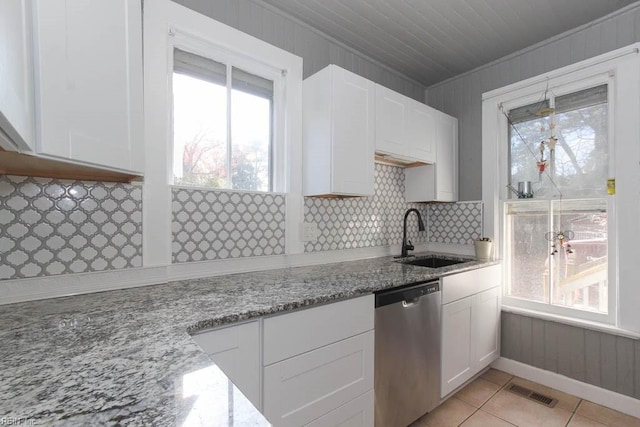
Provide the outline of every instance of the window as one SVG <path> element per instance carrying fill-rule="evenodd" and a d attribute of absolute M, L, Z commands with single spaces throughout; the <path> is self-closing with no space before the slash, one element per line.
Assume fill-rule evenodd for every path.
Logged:
<path fill-rule="evenodd" d="M 535 303 L 604 315 L 609 312 L 608 235 L 609 223 L 608 219 L 607 180 L 609 176 L 609 121 L 608 84 L 598 85 L 557 95 L 553 91 L 562 92 L 562 86 L 546 92 L 541 100 L 508 110 L 506 123 L 508 142 L 507 180 L 511 190 L 503 202 L 504 250 L 506 264 L 505 297 Z"/>
<path fill-rule="evenodd" d="M 273 191 L 273 155 L 274 81 L 227 63 L 219 62 L 178 49 L 174 49 L 173 97 L 174 147 L 173 181 L 175 185 L 181 185 L 259 191 Z"/>
<path fill-rule="evenodd" d="M 638 140 L 640 133 L 640 44 L 636 43 L 553 71 L 484 93 L 482 105 L 482 165 L 483 235 L 494 238 L 495 255 L 502 259 L 504 292 L 502 302 L 504 309 L 569 323 L 620 331 L 640 332 L 640 289 L 638 282 L 640 267 L 637 258 L 637 243 L 640 239 L 640 193 L 638 184 L 640 155 Z M 555 173 L 548 168 L 538 182 L 537 161 L 539 142 L 549 137 L 549 125 L 542 119 L 551 115 L 535 114 L 545 108 L 555 108 L 554 119 L 558 139 L 553 160 L 545 148 L 545 157 L 549 167 L 556 161 Z M 561 229 L 571 230 L 573 253 L 563 252 L 551 256 L 551 246 L 544 234 Z M 533 198 L 518 198 L 506 185 L 528 181 L 533 182 Z M 513 122 L 535 155 L 515 137 L 508 118 Z M 615 179 L 615 195 L 607 195 L 608 179 Z M 563 195 L 562 200 L 547 176 L 548 171 Z M 530 160 L 518 162 L 526 153 Z"/>

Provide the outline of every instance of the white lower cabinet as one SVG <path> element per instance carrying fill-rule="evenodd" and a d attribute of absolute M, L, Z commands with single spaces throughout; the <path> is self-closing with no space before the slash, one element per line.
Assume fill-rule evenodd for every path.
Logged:
<path fill-rule="evenodd" d="M 291 312 L 204 332 L 193 336 L 195 340 L 220 368 L 274 426 L 348 426 L 373 427 L 374 411 L 373 405 L 374 369 L 374 294 Z"/>
<path fill-rule="evenodd" d="M 474 312 L 473 333 L 475 344 L 474 358 L 473 362 L 476 367 L 484 368 L 490 363 L 499 357 L 499 334 L 500 312 L 500 296 L 501 288 L 497 287 L 492 289 L 482 292 L 474 296 L 473 307 Z"/>
<path fill-rule="evenodd" d="M 369 391 L 310 423 L 305 425 L 308 427 L 370 427 L 374 425 L 374 391 Z"/>
<path fill-rule="evenodd" d="M 350 401 L 372 390 L 374 385 L 373 376 L 374 332 L 370 331 L 268 366 L 264 370 L 264 414 L 275 426 L 301 426 L 335 410 Z"/>
<path fill-rule="evenodd" d="M 445 396 L 462 384 L 471 377 L 472 365 L 472 311 L 473 297 L 469 297 L 442 306 L 442 364 L 441 397 Z"/>
<path fill-rule="evenodd" d="M 246 323 L 217 329 L 192 336 L 195 341 L 253 404 L 257 409 L 261 410 L 261 372 L 262 366 L 260 360 L 260 321 L 254 321 Z"/>
<path fill-rule="evenodd" d="M 499 357 L 499 329 L 501 288 L 499 278 L 499 265 L 443 278 L 443 286 L 442 329 L 442 362 L 441 397 L 447 396 Z M 452 296 L 455 300 L 451 301 Z"/>

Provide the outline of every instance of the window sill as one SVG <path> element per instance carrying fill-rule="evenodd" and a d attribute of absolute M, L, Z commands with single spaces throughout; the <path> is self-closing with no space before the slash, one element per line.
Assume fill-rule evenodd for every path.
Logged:
<path fill-rule="evenodd" d="M 236 189 L 222 188 L 212 187 L 198 186 L 186 185 L 168 184 L 172 188 L 189 190 L 206 191 L 211 191 L 231 193 L 242 193 L 262 195 L 287 195 L 287 192 L 268 191 L 250 190 Z"/>
<path fill-rule="evenodd" d="M 571 326 L 581 327 L 585 329 L 608 333 L 617 336 L 640 340 L 640 333 L 626 330 L 610 325 L 597 322 L 573 318 L 544 312 L 506 305 L 502 305 L 501 310 L 507 312 L 512 313 L 564 324 Z"/>

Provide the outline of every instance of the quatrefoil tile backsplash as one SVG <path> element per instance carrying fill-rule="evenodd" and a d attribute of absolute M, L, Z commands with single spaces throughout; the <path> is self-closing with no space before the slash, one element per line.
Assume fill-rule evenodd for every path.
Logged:
<path fill-rule="evenodd" d="M 319 235 L 317 242 L 309 242 L 305 244 L 305 252 L 324 251 L 400 244 L 402 240 L 403 220 L 405 211 L 409 208 L 419 209 L 426 225 L 428 205 L 414 203 L 410 204 L 404 203 L 404 168 L 376 163 L 375 170 L 374 195 L 368 197 L 348 198 L 305 198 L 304 217 L 306 222 L 314 222 L 318 225 Z M 426 242 L 428 238 L 427 231 L 419 232 L 416 218 L 412 215 L 408 220 L 407 236 L 414 243 Z"/>
<path fill-rule="evenodd" d="M 142 187 L 128 184 L 64 180 L 0 175 L 0 279 L 15 279 L 142 267 Z M 387 165 L 375 164 L 375 194 L 369 197 L 340 199 L 304 198 L 304 221 L 317 223 L 320 234 L 318 241 L 305 243 L 304 252 L 312 252 L 400 244 L 402 236 L 402 220 L 405 209 L 416 207 L 426 221 L 427 232 L 419 232 L 415 218 L 409 219 L 408 236 L 415 243 L 427 242 L 471 245 L 482 233 L 482 202 L 421 204 L 404 203 L 404 174 L 402 168 Z M 173 187 L 172 192 L 172 263 L 178 263 L 285 254 L 286 195 L 181 188 Z"/>
<path fill-rule="evenodd" d="M 142 266 L 142 191 L 140 187 L 128 184 L 62 180 L 4 175 L 0 175 L 0 279 L 11 279 L 129 268 Z"/>
<path fill-rule="evenodd" d="M 427 230 L 423 232 L 418 231 L 417 221 L 413 215 L 408 220 L 407 236 L 414 244 L 427 242 L 466 245 L 473 245 L 473 241 L 482 234 L 482 203 L 478 201 L 451 203 L 433 203 L 429 204 L 404 202 L 404 168 L 376 163 L 374 196 L 342 199 L 324 198 L 305 198 L 304 218 L 308 222 L 316 222 L 320 235 L 317 241 L 305 243 L 305 251 L 310 252 L 401 244 L 404 212 L 411 207 L 420 211 Z"/>
<path fill-rule="evenodd" d="M 175 187 L 172 190 L 172 263 L 178 263 L 269 255 L 279 255 L 285 253 L 285 230 L 286 196 L 282 194 L 268 193 L 237 192 L 225 190 L 194 189 Z"/>

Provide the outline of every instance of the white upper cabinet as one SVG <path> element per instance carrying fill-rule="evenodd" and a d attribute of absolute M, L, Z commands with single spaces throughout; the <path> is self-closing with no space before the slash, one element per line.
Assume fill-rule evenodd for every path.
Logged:
<path fill-rule="evenodd" d="M 431 107 L 377 84 L 376 85 L 376 136 L 375 151 L 394 159 L 409 162 L 434 163 L 436 155 L 434 121 L 434 115 L 437 111 Z"/>
<path fill-rule="evenodd" d="M 434 163 L 436 160 L 436 140 L 434 124 L 435 118 L 438 112 L 434 109 L 422 103 L 408 98 L 407 134 L 407 138 L 411 158 L 417 161 L 428 163 Z"/>
<path fill-rule="evenodd" d="M 436 200 L 443 201 L 458 201 L 458 120 L 455 118 L 440 112 L 436 112 L 435 124 L 437 149 L 436 172 Z"/>
<path fill-rule="evenodd" d="M 436 148 L 436 159 L 434 164 L 409 168 L 405 168 L 405 202 L 426 202 L 430 201 L 451 202 L 458 200 L 458 120 L 439 111 L 433 111 L 434 144 Z"/>
<path fill-rule="evenodd" d="M 374 95 L 375 91 L 373 82 L 332 64 L 303 81 L 303 120 L 304 196 L 328 195 L 349 196 L 368 196 L 374 193 L 374 126 L 375 108 Z"/>
<path fill-rule="evenodd" d="M 378 84 L 375 85 L 376 111 L 376 132 L 375 151 L 379 153 L 389 155 L 399 159 L 409 159 L 411 154 L 409 145 L 407 142 L 407 131 L 406 126 L 408 111 L 407 97 L 382 86 Z"/>
<path fill-rule="evenodd" d="M 31 16 L 30 1 L 25 0 L 0 1 L 0 147 L 7 150 L 32 151 L 34 144 L 33 78 L 32 67 L 32 55 L 30 25 Z"/>
<path fill-rule="evenodd" d="M 137 0 L 35 0 L 34 31 L 36 105 L 37 153 L 49 157 L 58 158 L 122 171 L 141 172 L 143 168 L 142 36 L 141 3 Z"/>

